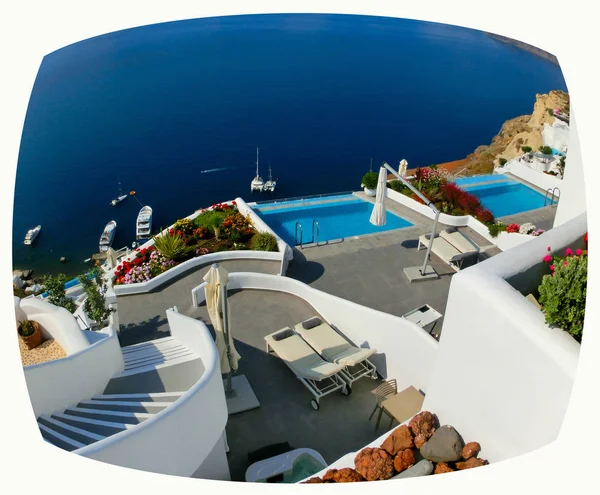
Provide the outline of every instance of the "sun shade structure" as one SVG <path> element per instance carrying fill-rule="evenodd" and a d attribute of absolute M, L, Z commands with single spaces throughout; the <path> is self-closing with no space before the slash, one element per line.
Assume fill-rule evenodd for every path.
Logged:
<path fill-rule="evenodd" d="M 229 281 L 228 272 L 218 264 L 213 264 L 204 278 L 207 283 L 205 287 L 206 306 L 216 335 L 216 345 L 220 360 L 221 373 L 227 374 L 227 390 L 231 392 L 231 370 L 238 370 L 238 362 L 240 357 L 235 348 L 229 326 L 229 314 L 227 302 L 227 285 Z"/>
<path fill-rule="evenodd" d="M 385 200 L 387 193 L 387 171 L 385 167 L 381 167 L 379 173 L 375 204 L 370 219 L 370 223 L 376 226 L 382 226 L 386 224 L 386 215 Z"/>

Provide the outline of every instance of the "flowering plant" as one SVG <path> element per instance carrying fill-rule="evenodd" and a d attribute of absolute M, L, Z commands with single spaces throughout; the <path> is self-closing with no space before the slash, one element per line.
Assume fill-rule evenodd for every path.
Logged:
<path fill-rule="evenodd" d="M 507 225 L 506 230 L 507 233 L 519 233 L 520 229 L 520 227 L 518 224 L 515 223 Z"/>
<path fill-rule="evenodd" d="M 538 236 L 544 233 L 545 232 L 544 229 L 542 229 L 538 228 L 538 229 L 534 231 L 531 235 L 534 236 Z"/>
<path fill-rule="evenodd" d="M 552 254 L 550 246 L 547 253 L 542 260 L 549 265 L 550 274 L 544 275 L 538 289 L 540 296 L 539 301 L 545 314 L 546 323 L 558 326 L 573 336 L 576 340 L 580 341 L 583 332 L 587 287 L 588 250 L 566 248 L 564 256 Z"/>
<path fill-rule="evenodd" d="M 529 222 L 522 224 L 519 229 L 519 233 L 522 234 L 527 235 L 532 234 L 535 230 L 535 225 Z"/>

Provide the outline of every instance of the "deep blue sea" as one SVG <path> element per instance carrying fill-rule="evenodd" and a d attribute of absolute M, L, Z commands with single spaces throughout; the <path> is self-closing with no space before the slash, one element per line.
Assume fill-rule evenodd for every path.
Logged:
<path fill-rule="evenodd" d="M 559 67 L 530 53 L 492 39 L 480 32 L 446 25 L 389 18 L 337 15 L 287 15 L 237 16 L 181 21 L 124 30 L 76 43 L 46 56 L 40 66 L 26 116 L 16 178 L 13 232 L 14 266 L 34 269 L 37 274 L 62 271 L 72 276 L 87 268 L 83 261 L 98 250 L 98 238 L 109 219 L 118 221 L 114 248 L 131 244 L 135 236 L 135 220 L 141 205 L 132 196 L 116 208 L 108 204 L 117 193 L 119 178 L 125 191 L 135 190 L 140 201 L 153 207 L 155 228 L 163 227 L 199 208 L 240 196 L 249 201 L 360 189 L 360 180 L 372 161 L 374 170 L 384 160 L 394 166 L 404 157 L 411 167 L 460 159 L 491 140 L 506 120 L 532 111 L 536 93 L 567 88 Z M 276 193 L 250 193 L 250 182 L 254 176 L 257 145 L 261 151 L 261 175 L 266 179 L 269 162 L 278 181 Z M 22 245 L 26 230 L 42 223 L 42 231 L 33 248 Z M 66 265 L 59 262 L 61 255 L 68 258 Z"/>

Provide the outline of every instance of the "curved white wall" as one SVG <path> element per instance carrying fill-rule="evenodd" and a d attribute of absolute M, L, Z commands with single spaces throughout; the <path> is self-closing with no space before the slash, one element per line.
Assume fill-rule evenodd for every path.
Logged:
<path fill-rule="evenodd" d="M 283 253 L 276 252 L 241 250 L 239 251 L 227 251 L 208 254 L 190 259 L 153 278 L 147 282 L 130 284 L 119 284 L 112 287 L 116 296 L 123 295 L 140 294 L 148 292 L 157 288 L 186 272 L 196 267 L 222 261 L 231 260 L 255 260 L 281 262 Z"/>
<path fill-rule="evenodd" d="M 108 336 L 90 345 L 86 342 L 86 347 L 61 359 L 28 366 L 23 368 L 33 409 L 36 417 L 42 414 L 50 414 L 56 411 L 60 411 L 80 401 L 91 397 L 102 392 L 111 378 L 125 368 L 117 335 L 112 326 L 103 330 Z"/>
<path fill-rule="evenodd" d="M 88 347 L 89 343 L 82 332 L 74 316 L 66 309 L 35 298 L 28 298 L 20 301 L 20 310 L 30 319 L 36 321 L 40 324 L 42 335 L 44 339 L 53 339 L 60 344 L 67 355 L 75 353 Z"/>
<path fill-rule="evenodd" d="M 255 273 L 234 272 L 229 274 L 230 282 L 227 289 L 257 289 L 284 292 L 303 299 L 328 321 L 359 347 L 376 348 L 379 352 L 370 359 L 377 367 L 380 374 L 389 379 L 396 377 L 400 390 L 411 385 L 422 390 L 426 391 L 439 343 L 419 326 L 407 320 L 360 305 L 318 290 L 291 278 Z M 204 289 L 200 286 L 193 291 L 196 306 L 204 301 Z"/>
<path fill-rule="evenodd" d="M 506 163 L 504 167 L 498 169 L 499 174 L 509 172 L 513 175 L 522 179 L 531 184 L 532 184 L 545 191 L 557 187 L 560 191 L 563 187 L 563 180 L 548 174 L 537 171 L 519 162 L 518 159 L 513 159 Z"/>
<path fill-rule="evenodd" d="M 178 313 L 168 310 L 167 315 L 170 330 L 175 337 L 197 353 L 202 361 L 205 371 L 197 382 L 170 406 L 134 428 L 119 433 L 108 438 L 77 450 L 78 454 L 96 460 L 130 468 L 165 474 L 184 476 L 191 476 L 211 453 L 220 447 L 216 442 L 221 442 L 228 415 L 217 352 L 209 330 L 202 322 Z"/>

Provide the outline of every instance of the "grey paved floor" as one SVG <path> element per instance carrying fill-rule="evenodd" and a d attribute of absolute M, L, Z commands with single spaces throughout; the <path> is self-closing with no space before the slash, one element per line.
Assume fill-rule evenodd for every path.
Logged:
<path fill-rule="evenodd" d="M 123 296 L 117 297 L 120 327 L 119 339 L 122 346 L 129 345 L 168 336 L 169 332 L 165 311 L 170 307 L 177 306 L 180 312 L 194 317 L 198 317 L 198 310 L 192 306 L 191 290 L 204 282 L 203 278 L 211 266 L 207 265 L 195 269 L 174 280 L 159 290 L 146 294 Z M 221 265 L 229 272 L 242 271 L 253 271 L 262 273 L 279 274 L 280 262 L 275 262 L 243 260 L 223 261 Z"/>
<path fill-rule="evenodd" d="M 533 223 L 538 228 L 546 230 L 552 229 L 556 212 L 556 206 L 548 206 L 543 208 L 542 208 L 499 218 L 498 220 L 506 224 L 513 223 L 523 224 L 529 222 Z"/>

